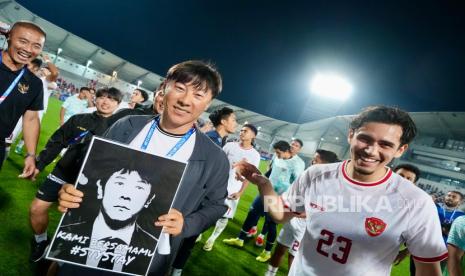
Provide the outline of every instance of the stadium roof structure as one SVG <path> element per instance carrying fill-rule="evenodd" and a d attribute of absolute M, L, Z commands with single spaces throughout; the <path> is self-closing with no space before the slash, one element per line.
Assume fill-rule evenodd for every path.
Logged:
<path fill-rule="evenodd" d="M 292 137 L 298 138 L 302 140 L 306 146 L 303 149 L 302 153 L 307 156 L 312 154 L 318 148 L 326 148 L 336 151 L 340 157 L 346 156 L 348 148 L 347 140 L 347 136 L 349 129 L 349 123 L 355 115 L 336 116 L 302 124 L 297 124 L 279 120 L 269 117 L 217 100 L 215 100 L 211 105 L 207 111 L 208 114 L 217 109 L 227 106 L 234 110 L 239 124 L 243 124 L 246 122 L 253 124 L 260 129 L 259 134 L 257 138 L 262 141 L 261 146 L 271 146 L 273 141 L 282 140 L 288 140 Z M 465 141 L 465 112 L 414 112 L 410 113 L 418 128 L 418 138 L 425 137 L 431 137 L 448 140 L 449 139 L 461 141 Z"/>
<path fill-rule="evenodd" d="M 86 65 L 88 60 L 92 60 L 91 68 L 111 76 L 115 70 L 119 79 L 137 85 L 138 79 L 143 82 L 143 87 L 151 91 L 155 90 L 163 80 L 161 76 L 141 67 L 131 63 L 80 37 L 73 34 L 34 14 L 16 2 L 9 0 L 0 0 L 0 20 L 10 24 L 20 20 L 26 20 L 34 22 L 43 28 L 48 33 L 44 50 L 51 53 L 57 53 L 59 47 L 62 51 L 59 56 L 76 63 Z"/>

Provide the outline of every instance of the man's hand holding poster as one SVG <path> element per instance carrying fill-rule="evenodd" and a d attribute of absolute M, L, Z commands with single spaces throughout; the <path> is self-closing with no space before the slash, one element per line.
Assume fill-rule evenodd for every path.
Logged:
<path fill-rule="evenodd" d="M 117 272 L 140 275 L 146 274 L 155 252 L 162 229 L 154 224 L 157 218 L 168 213 L 173 201 L 184 171 L 187 164 L 163 157 L 152 155 L 124 145 L 103 139 L 94 137 L 79 175 L 76 188 L 84 193 L 80 207 L 69 211 L 63 215 L 47 254 L 47 258 L 60 261 Z"/>

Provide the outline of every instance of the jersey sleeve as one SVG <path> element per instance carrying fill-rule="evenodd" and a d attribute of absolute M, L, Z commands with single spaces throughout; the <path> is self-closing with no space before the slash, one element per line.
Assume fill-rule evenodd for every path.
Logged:
<path fill-rule="evenodd" d="M 286 208 L 291 210 L 289 211 L 300 213 L 305 212 L 305 201 L 304 199 L 306 190 L 311 187 L 312 171 L 312 167 L 310 167 L 296 179 L 286 192 L 281 195 L 281 199 L 283 200 L 284 206 Z"/>
<path fill-rule="evenodd" d="M 228 143 L 227 143 L 223 146 L 223 150 L 227 156 L 228 156 L 231 150 L 232 143 L 230 142 Z"/>
<path fill-rule="evenodd" d="M 74 96 L 70 96 L 63 102 L 62 107 L 62 108 L 66 109 L 69 108 L 70 103 L 71 99 L 71 97 L 72 97 Z"/>
<path fill-rule="evenodd" d="M 448 238 L 447 243 L 455 246 L 459 248 L 464 251 L 465 251 L 465 216 L 461 216 L 455 220 L 454 221 L 450 230 Z"/>
<path fill-rule="evenodd" d="M 421 262 L 434 262 L 441 261 L 447 258 L 447 249 L 443 240 L 440 222 L 437 216 L 437 210 L 431 198 L 425 195 L 423 199 L 414 200 L 409 203 L 413 205 L 410 211 L 410 220 L 406 237 L 406 242 L 408 249 L 415 260 Z"/>

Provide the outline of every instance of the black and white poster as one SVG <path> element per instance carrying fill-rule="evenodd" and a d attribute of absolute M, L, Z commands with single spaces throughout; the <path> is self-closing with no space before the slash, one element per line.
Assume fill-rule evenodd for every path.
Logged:
<path fill-rule="evenodd" d="M 186 163 L 146 153 L 112 141 L 94 137 L 81 170 L 75 187 L 85 194 L 79 208 L 71 209 L 63 215 L 47 254 L 48 259 L 60 261 L 93 268 L 134 275 L 145 275 L 158 244 L 158 239 L 161 233 L 161 227 L 155 227 L 154 222 L 161 215 L 168 213 L 185 169 Z"/>

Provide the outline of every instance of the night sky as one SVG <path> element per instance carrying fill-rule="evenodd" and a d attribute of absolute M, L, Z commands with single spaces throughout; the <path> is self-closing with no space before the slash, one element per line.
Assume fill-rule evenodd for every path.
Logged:
<path fill-rule="evenodd" d="M 395 105 L 410 111 L 465 111 L 465 6 L 460 1 L 450 2 L 404 1 L 381 4 L 376 1 L 365 2 L 343 1 L 339 4 L 334 1 L 313 2 L 307 1 L 119 1 L 112 0 L 48 1 L 20 1 L 20 4 L 39 16 L 133 63 L 163 76 L 171 65 L 187 59 L 210 60 L 216 64 L 224 78 L 224 90 L 218 99 L 268 116 L 292 122 L 301 122 L 317 119 L 303 109 L 312 109 L 309 87 L 311 77 L 318 72 L 336 72 L 352 81 L 354 88 L 353 97 L 336 110 L 338 114 L 356 114 L 362 107 L 373 104 Z"/>

